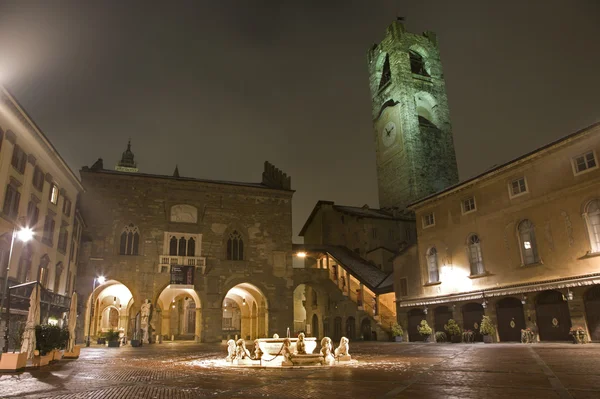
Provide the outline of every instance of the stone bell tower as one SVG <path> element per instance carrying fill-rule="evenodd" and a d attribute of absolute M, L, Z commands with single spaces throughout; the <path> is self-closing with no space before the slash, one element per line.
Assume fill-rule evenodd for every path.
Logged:
<path fill-rule="evenodd" d="M 403 23 L 396 21 L 387 28 L 386 37 L 368 51 L 368 57 L 372 108 L 380 206 L 402 208 L 413 201 L 443 189 L 458 182 L 458 176 L 447 97 L 436 35 L 432 32 L 425 32 L 420 35 L 406 32 Z"/>

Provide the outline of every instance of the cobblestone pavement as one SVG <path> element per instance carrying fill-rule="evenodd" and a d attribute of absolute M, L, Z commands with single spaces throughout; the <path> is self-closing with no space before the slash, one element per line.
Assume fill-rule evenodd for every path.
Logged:
<path fill-rule="evenodd" d="M 63 360 L 39 370 L 31 370 L 16 374 L 0 374 L 0 398 L 174 398 L 337 398 L 523 398 L 600 398 L 600 345 L 544 344 L 525 345 L 517 344 L 473 344 L 351 343 L 351 353 L 358 362 L 351 365 L 300 369 L 256 369 L 227 367 L 222 360 L 226 352 L 225 345 L 181 343 L 165 343 L 135 348 L 130 347 L 116 348 L 97 347 L 83 348 L 80 359 L 73 361 Z"/>

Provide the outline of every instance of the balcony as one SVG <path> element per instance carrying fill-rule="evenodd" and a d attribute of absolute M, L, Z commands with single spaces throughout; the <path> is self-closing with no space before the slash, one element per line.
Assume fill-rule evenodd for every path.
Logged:
<path fill-rule="evenodd" d="M 190 266 L 194 266 L 197 268 L 201 268 L 203 274 L 205 273 L 206 261 L 206 257 L 186 256 L 179 256 L 161 255 L 159 258 L 158 273 L 170 273 L 170 265 Z"/>

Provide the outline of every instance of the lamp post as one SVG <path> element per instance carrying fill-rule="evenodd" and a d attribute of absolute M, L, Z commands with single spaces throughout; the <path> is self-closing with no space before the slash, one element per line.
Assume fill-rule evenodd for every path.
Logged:
<path fill-rule="evenodd" d="M 2 311 L 4 304 L 5 299 L 8 293 L 8 284 L 9 274 L 12 257 L 13 250 L 14 246 L 15 238 L 17 238 L 23 242 L 27 242 L 33 237 L 33 233 L 32 229 L 25 227 L 18 227 L 15 225 L 13 229 L 9 254 L 6 271 L 4 278 L 4 287 L 2 292 L 2 296 L 0 300 L 0 312 Z M 8 352 L 9 319 L 8 309 L 6 309 L 5 316 L 4 341 L 3 351 L 4 353 Z"/>
<path fill-rule="evenodd" d="M 90 300 L 90 312 L 89 316 L 88 335 L 86 343 L 86 347 L 89 347 L 91 342 L 90 340 L 92 321 L 94 309 L 94 303 L 93 296 L 96 286 L 96 281 L 98 281 L 99 285 L 103 285 L 106 280 L 105 277 L 101 276 L 99 277 L 95 277 L 93 280 L 93 289 L 91 293 Z"/>

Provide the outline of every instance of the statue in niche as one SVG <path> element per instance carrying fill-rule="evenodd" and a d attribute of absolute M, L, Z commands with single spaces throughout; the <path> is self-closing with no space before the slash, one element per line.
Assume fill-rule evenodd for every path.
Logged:
<path fill-rule="evenodd" d="M 306 354 L 306 349 L 305 340 L 304 342 L 305 335 L 304 333 L 300 333 L 298 336 L 298 339 L 296 343 L 296 353 L 299 354 Z"/>
<path fill-rule="evenodd" d="M 236 356 L 236 344 L 234 340 L 232 339 L 231 339 L 227 342 L 227 346 L 228 354 L 226 358 L 226 361 L 232 362 Z"/>
<path fill-rule="evenodd" d="M 324 337 L 321 342 L 321 354 L 323 357 L 323 364 L 330 365 L 331 365 L 335 362 L 335 358 L 334 358 L 332 353 L 333 349 L 332 340 L 328 337 Z"/>
<path fill-rule="evenodd" d="M 287 366 L 293 366 L 291 359 L 293 355 L 291 349 L 291 340 L 288 338 L 284 338 L 281 353 L 283 357 L 282 365 Z"/>
<path fill-rule="evenodd" d="M 171 222 L 190 223 L 197 223 L 197 210 L 194 206 L 188 205 L 176 205 L 171 208 L 171 213 L 170 218 Z"/>
<path fill-rule="evenodd" d="M 335 357 L 339 359 L 337 360 L 344 361 L 348 361 L 350 360 L 349 349 L 349 339 L 345 337 L 342 337 L 339 345 L 335 350 Z"/>

